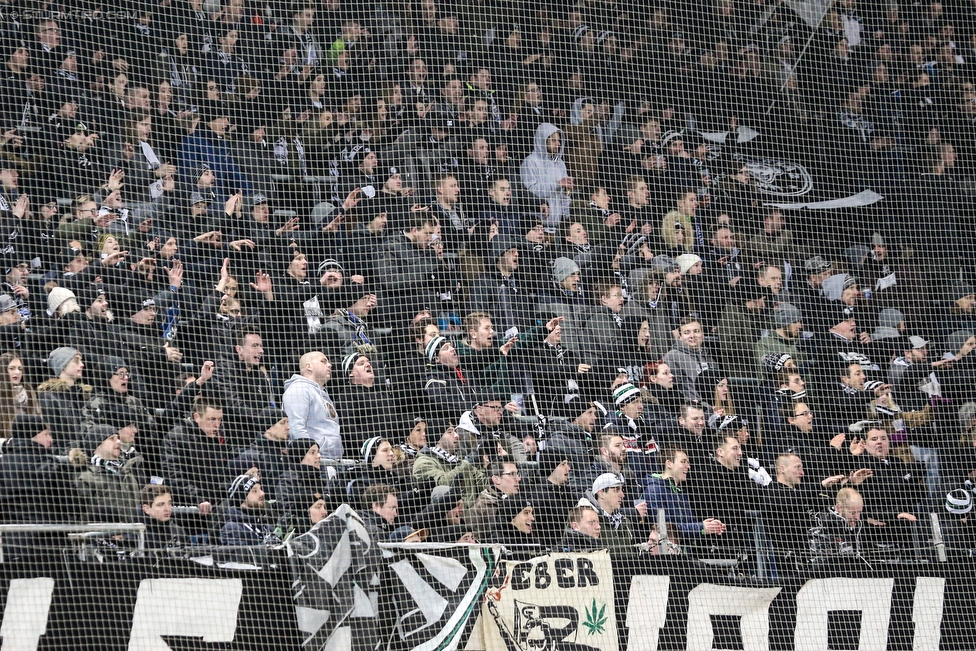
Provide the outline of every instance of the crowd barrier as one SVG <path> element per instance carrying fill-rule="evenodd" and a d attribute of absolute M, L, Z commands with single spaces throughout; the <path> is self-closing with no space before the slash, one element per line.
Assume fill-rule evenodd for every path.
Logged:
<path fill-rule="evenodd" d="M 517 561 L 503 561 L 500 547 L 472 545 L 387 544 L 362 546 L 353 526 L 335 539 L 326 531 L 313 547 L 289 544 L 277 549 L 193 548 L 126 555 L 83 555 L 51 547 L 32 559 L 0 563 L 1 650 L 92 648 L 111 650 L 215 649 L 249 651 L 372 649 L 524 651 L 535 650 L 606 651 L 795 649 L 801 651 L 833 649 L 894 650 L 972 649 L 970 633 L 974 598 L 974 564 L 968 557 L 950 557 L 946 563 L 831 562 L 803 568 L 780 568 L 775 580 L 758 581 L 678 555 L 611 556 L 606 552 L 545 554 Z"/>

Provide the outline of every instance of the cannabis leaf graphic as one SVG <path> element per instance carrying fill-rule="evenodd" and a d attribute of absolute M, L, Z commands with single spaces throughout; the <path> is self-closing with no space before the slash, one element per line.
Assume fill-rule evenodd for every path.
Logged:
<path fill-rule="evenodd" d="M 595 599 L 593 599 L 591 607 L 586 609 L 586 616 L 583 625 L 588 629 L 588 635 L 599 634 L 603 634 L 607 623 L 606 610 L 606 604 L 601 605 L 598 609 Z"/>

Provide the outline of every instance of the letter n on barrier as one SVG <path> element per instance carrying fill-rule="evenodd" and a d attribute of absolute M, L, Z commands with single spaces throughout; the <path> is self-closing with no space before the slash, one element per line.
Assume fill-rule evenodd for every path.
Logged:
<path fill-rule="evenodd" d="M 33 651 L 37 649 L 40 637 L 45 634 L 55 582 L 54 578 L 44 577 L 24 579 L 14 579 L 10 581 L 0 632 L 0 636 L 3 640 L 2 651 Z"/>
<path fill-rule="evenodd" d="M 798 591 L 796 599 L 797 615 L 795 634 L 795 651 L 822 651 L 828 648 L 828 615 L 830 611 L 848 610 L 861 611 L 860 639 L 858 647 L 859 651 L 886 651 L 887 645 L 891 599 L 894 582 L 891 578 L 828 578 L 810 580 Z"/>
<path fill-rule="evenodd" d="M 745 651 L 759 651 L 768 649 L 769 621 L 769 605 L 779 593 L 782 588 L 749 588 L 708 584 L 699 585 L 689 592 L 689 603 L 687 623 L 687 651 L 712 651 L 714 634 L 711 621 L 711 615 L 731 615 L 740 617 L 740 633 Z M 821 650 L 826 649 L 826 644 Z"/>
<path fill-rule="evenodd" d="M 669 576 L 638 575 L 633 577 L 630 588 L 626 618 L 626 625 L 630 631 L 628 646 L 628 651 L 657 651 L 660 629 L 664 627 L 666 619 L 670 580 Z"/>
<path fill-rule="evenodd" d="M 160 636 L 167 635 L 203 638 L 203 642 L 232 642 L 236 633 L 238 611 L 243 588 L 241 579 L 215 579 L 178 578 L 174 579 L 143 579 L 139 586 L 134 612 L 128 651 L 169 651 L 170 648 Z"/>
<path fill-rule="evenodd" d="M 912 617 L 914 625 L 914 631 L 913 650 L 918 651 L 925 651 L 929 649 L 938 649 L 941 637 L 941 626 L 943 614 L 945 578 L 937 577 L 917 577 L 913 603 L 913 610 Z"/>

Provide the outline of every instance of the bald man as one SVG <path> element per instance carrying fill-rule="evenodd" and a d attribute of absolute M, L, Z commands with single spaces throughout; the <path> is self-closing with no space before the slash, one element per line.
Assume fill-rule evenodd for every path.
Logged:
<path fill-rule="evenodd" d="M 311 351 L 302 356 L 300 362 L 300 374 L 296 374 L 286 381 L 282 407 L 289 417 L 289 439 L 312 438 L 318 443 L 321 456 L 332 459 L 340 459 L 343 455 L 343 447 L 340 432 L 340 425 L 335 405 L 324 388 L 331 378 L 332 366 L 327 357 L 321 351 Z"/>
<path fill-rule="evenodd" d="M 835 504 L 831 509 L 815 514 L 814 525 L 810 530 L 811 549 L 815 556 L 860 556 L 861 548 L 860 539 L 863 525 L 861 517 L 864 507 L 863 498 L 854 488 L 846 487 L 838 491 Z"/>

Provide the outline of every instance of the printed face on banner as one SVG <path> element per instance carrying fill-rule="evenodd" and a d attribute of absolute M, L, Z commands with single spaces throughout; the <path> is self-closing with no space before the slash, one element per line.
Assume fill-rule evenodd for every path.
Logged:
<path fill-rule="evenodd" d="M 589 651 L 614 650 L 618 648 L 610 556 L 605 550 L 591 554 L 554 554 L 524 562 L 509 562 L 503 579 L 499 579 L 500 585 L 488 588 L 481 620 L 486 648 L 510 651 L 554 651 L 558 650 Z"/>

